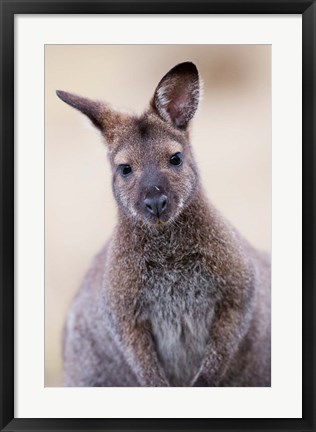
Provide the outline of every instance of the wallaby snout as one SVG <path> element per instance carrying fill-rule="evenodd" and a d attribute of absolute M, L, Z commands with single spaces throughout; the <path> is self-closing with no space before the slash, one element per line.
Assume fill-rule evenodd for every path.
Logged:
<path fill-rule="evenodd" d="M 147 211 L 151 214 L 157 217 L 157 219 L 161 219 L 160 218 L 167 208 L 167 200 L 168 202 L 167 195 L 154 193 L 155 194 L 152 194 L 144 200 L 144 204 Z"/>
<path fill-rule="evenodd" d="M 155 224 L 165 223 L 171 218 L 173 213 L 174 213 L 172 195 L 173 197 L 172 186 L 168 179 L 168 175 L 164 174 L 153 165 L 151 164 L 143 170 L 140 180 L 139 187 L 140 191 L 141 209 L 146 222 Z"/>

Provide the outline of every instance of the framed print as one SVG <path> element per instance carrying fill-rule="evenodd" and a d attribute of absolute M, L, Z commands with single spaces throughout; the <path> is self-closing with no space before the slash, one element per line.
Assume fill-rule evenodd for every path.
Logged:
<path fill-rule="evenodd" d="M 315 2 L 212 2 L 200 2 L 28 2 L 1 1 L 1 105 L 2 126 L 1 135 L 1 269 L 1 430 L 154 430 L 284 429 L 315 430 L 314 256 L 313 213 L 314 202 Z"/>

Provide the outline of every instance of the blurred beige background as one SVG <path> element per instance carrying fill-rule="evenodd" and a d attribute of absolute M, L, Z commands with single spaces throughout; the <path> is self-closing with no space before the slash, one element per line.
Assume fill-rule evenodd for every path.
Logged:
<path fill-rule="evenodd" d="M 204 83 L 204 96 L 192 125 L 192 143 L 204 186 L 209 198 L 252 244 L 269 252 L 271 245 L 271 47 L 267 45 L 95 45 L 47 45 L 45 49 L 45 386 L 62 386 L 61 334 L 67 308 L 93 257 L 109 236 L 115 223 L 116 209 L 112 195 L 110 173 L 105 148 L 98 135 L 83 115 L 59 100 L 55 94 L 56 89 L 66 90 L 80 95 L 107 101 L 117 107 L 131 109 L 140 114 L 147 105 L 159 81 L 165 73 L 177 63 L 189 60 L 196 64 Z"/>

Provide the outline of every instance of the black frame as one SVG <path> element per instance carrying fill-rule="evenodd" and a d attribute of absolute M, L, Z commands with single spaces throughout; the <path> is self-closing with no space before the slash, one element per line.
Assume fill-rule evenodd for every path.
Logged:
<path fill-rule="evenodd" d="M 123 430 L 127 431 L 146 430 L 165 431 L 170 430 L 290 430 L 315 431 L 316 417 L 315 389 L 316 373 L 316 343 L 315 318 L 312 310 L 316 310 L 315 269 L 315 243 L 316 237 L 313 225 L 313 221 L 316 204 L 314 192 L 316 164 L 315 130 L 316 116 L 316 54 L 316 0 L 195 0 L 114 0 L 110 1 L 104 0 L 34 0 L 0 0 L 1 58 L 1 81 L 0 90 L 1 98 L 0 187 L 0 261 L 1 265 L 0 292 L 0 367 L 0 429 L 4 431 L 62 431 Z M 57 14 L 111 14 L 115 13 L 134 14 L 207 14 L 229 13 L 242 14 L 302 14 L 303 26 L 303 200 L 303 378 L 303 419 L 111 419 L 30 419 L 14 418 L 14 14 Z"/>

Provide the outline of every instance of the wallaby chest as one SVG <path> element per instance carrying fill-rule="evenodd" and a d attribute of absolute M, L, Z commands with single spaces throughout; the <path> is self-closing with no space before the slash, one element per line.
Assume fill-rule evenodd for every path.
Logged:
<path fill-rule="evenodd" d="M 159 359 L 163 366 L 172 385 L 181 386 L 189 385 L 200 367 L 209 336 L 214 307 L 214 284 L 211 273 L 203 264 L 199 254 L 189 253 L 176 260 L 175 255 L 165 256 L 155 260 L 145 260 L 144 265 L 143 288 L 142 292 L 144 313 L 150 324 Z"/>

